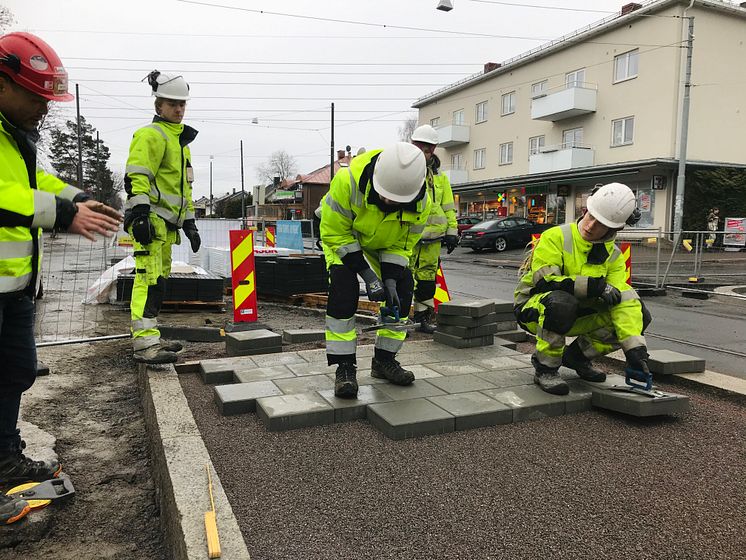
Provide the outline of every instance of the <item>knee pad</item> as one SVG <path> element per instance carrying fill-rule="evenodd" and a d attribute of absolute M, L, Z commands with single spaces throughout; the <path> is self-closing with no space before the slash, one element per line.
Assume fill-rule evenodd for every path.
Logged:
<path fill-rule="evenodd" d="M 542 301 L 545 308 L 543 327 L 555 333 L 562 334 L 569 332 L 577 319 L 578 311 L 578 300 L 573 296 L 563 291 L 556 290 L 549 293 Z"/>
<path fill-rule="evenodd" d="M 415 301 L 425 301 L 433 298 L 436 290 L 436 285 L 435 281 L 427 280 L 418 280 L 416 287 L 414 291 Z"/>
<path fill-rule="evenodd" d="M 652 321 L 652 316 L 650 312 L 647 308 L 642 300 L 640 300 L 642 315 L 642 332 L 644 333 L 647 328 Z"/>

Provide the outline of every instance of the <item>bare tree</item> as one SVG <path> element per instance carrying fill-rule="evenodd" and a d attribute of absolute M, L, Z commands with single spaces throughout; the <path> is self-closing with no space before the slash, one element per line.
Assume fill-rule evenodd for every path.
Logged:
<path fill-rule="evenodd" d="M 0 33 L 4 33 L 8 28 L 14 24 L 16 20 L 14 15 L 10 9 L 4 6 L 0 6 Z"/>
<path fill-rule="evenodd" d="M 297 173 L 297 163 L 294 157 L 283 150 L 279 150 L 272 153 L 268 161 L 256 167 L 257 175 L 267 184 L 273 183 L 274 177 L 279 177 L 281 181 L 293 176 Z"/>
<path fill-rule="evenodd" d="M 405 119 L 403 123 L 398 129 L 399 138 L 403 142 L 410 142 L 412 134 L 418 125 L 418 120 L 416 116 L 412 116 Z"/>

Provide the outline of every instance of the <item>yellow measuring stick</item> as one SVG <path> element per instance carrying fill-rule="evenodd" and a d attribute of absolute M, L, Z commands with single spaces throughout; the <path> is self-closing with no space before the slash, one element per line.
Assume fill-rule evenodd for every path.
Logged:
<path fill-rule="evenodd" d="M 206 468 L 208 480 L 208 486 L 211 508 L 209 511 L 205 512 L 204 517 L 208 551 L 208 558 L 221 558 L 221 551 L 217 526 L 216 517 L 216 513 L 212 489 L 211 472 L 208 464 L 206 464 Z"/>

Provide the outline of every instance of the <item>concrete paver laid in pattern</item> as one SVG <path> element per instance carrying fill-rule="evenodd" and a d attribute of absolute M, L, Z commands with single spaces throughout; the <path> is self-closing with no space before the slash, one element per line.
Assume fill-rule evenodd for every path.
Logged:
<path fill-rule="evenodd" d="M 334 366 L 327 366 L 325 352 L 317 350 L 290 352 L 270 355 L 201 361 L 202 381 L 215 384 L 215 402 L 223 415 L 256 412 L 268 430 L 275 431 L 366 419 L 391 439 L 402 439 L 583 412 L 595 406 L 637 416 L 679 413 L 688 410 L 688 397 L 673 394 L 670 399 L 657 399 L 609 390 L 611 386 L 624 383 L 624 377 L 611 375 L 604 384 L 592 384 L 581 381 L 572 370 L 561 368 L 562 376 L 571 381 L 571 393 L 565 396 L 548 395 L 535 385 L 529 357 L 505 346 L 493 346 L 456 350 L 433 341 L 407 342 L 398 357 L 403 365 L 415 373 L 415 383 L 403 388 L 371 377 L 369 367 L 373 346 L 360 346 L 358 354 L 359 398 L 354 400 L 338 399 L 333 394 Z"/>

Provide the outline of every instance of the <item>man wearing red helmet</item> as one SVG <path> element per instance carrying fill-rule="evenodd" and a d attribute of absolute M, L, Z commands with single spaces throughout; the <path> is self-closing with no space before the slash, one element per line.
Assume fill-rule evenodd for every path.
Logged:
<path fill-rule="evenodd" d="M 34 297 L 38 285 L 41 256 L 41 230 L 56 229 L 78 234 L 95 241 L 95 233 L 111 236 L 118 228 L 122 217 L 116 210 L 93 200 L 84 192 L 37 168 L 36 155 L 37 127 L 47 112 L 49 101 L 68 101 L 73 98 L 67 91 L 67 74 L 54 50 L 36 36 L 26 33 L 10 33 L 0 37 L 0 362 L 4 364 L 0 371 L 0 487 L 10 483 L 45 480 L 58 475 L 61 469 L 58 462 L 33 461 L 25 456 L 17 424 L 22 393 L 32 386 L 36 375 L 36 352 L 33 332 L 34 316 Z M 0 491 L 0 525 L 14 522 L 28 513 L 28 505 L 24 500 L 9 498 Z"/>

